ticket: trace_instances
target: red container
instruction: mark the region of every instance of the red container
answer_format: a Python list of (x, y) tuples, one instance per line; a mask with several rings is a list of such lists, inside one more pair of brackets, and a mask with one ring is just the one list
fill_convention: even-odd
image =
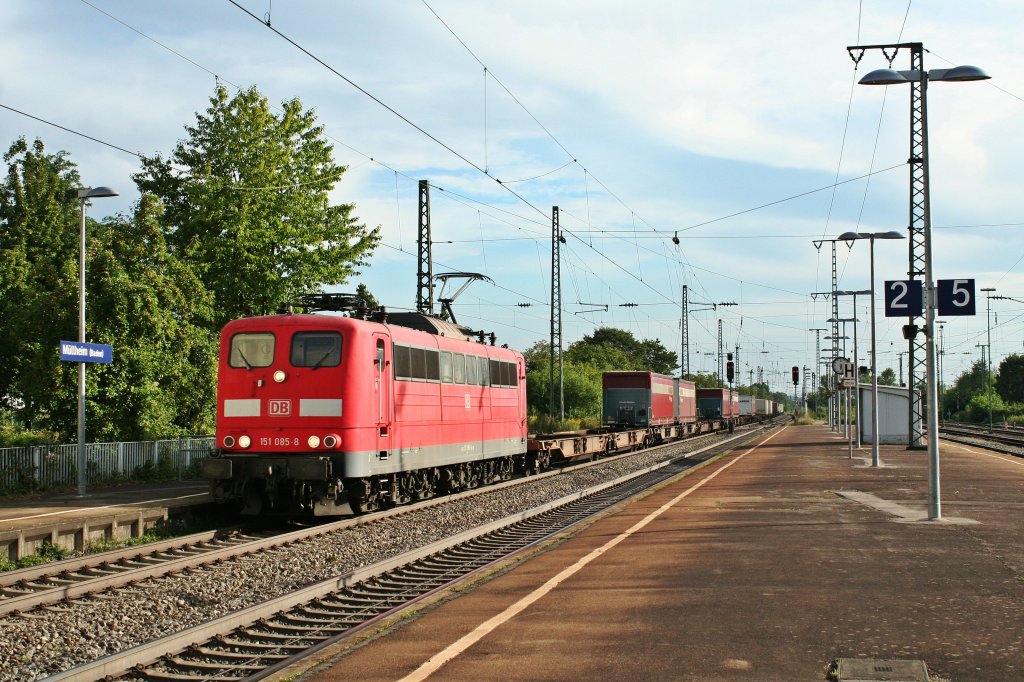
[(702, 418), (711, 419), (721, 418), (726, 419), (731, 419), (739, 416), (739, 394), (729, 389), (723, 388), (698, 388), (696, 391), (698, 412)]
[(609, 424), (620, 424), (636, 426), (647, 426), (691, 422), (696, 419), (694, 383), (658, 373), (639, 371), (623, 371), (619, 372), (604, 372), (603, 377), (603, 422)]

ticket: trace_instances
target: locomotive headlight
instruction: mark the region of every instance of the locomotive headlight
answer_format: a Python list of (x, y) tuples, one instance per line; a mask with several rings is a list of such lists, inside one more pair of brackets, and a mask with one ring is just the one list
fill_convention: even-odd
[(325, 448), (330, 449), (334, 449), (339, 445), (340, 441), (340, 437), (334, 434), (329, 434), (323, 438), (323, 444)]
[(251, 438), (247, 435), (243, 435), (238, 437), (237, 441), (240, 448), (245, 449), (249, 448), (251, 445)]
[(277, 383), (281, 383), (285, 381), (286, 375), (283, 370), (276, 370), (273, 375), (273, 380)]
[(314, 435), (308, 437), (307, 442), (308, 446), (314, 449), (319, 447), (321, 441), (319, 437)]
[(226, 448), (233, 448), (235, 445), (235, 438), (229, 435), (224, 437), (223, 442), (223, 446)]

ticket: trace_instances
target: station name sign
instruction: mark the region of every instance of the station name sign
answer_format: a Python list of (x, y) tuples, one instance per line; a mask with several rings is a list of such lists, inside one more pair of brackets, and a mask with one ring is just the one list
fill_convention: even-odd
[(60, 359), (64, 361), (111, 364), (113, 360), (112, 346), (104, 344), (98, 344), (61, 340), (59, 347)]

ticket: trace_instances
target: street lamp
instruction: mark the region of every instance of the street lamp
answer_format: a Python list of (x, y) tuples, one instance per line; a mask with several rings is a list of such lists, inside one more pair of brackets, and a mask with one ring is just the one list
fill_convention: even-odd
[(879, 422), (876, 347), (875, 279), (874, 244), (875, 239), (905, 239), (901, 233), (894, 231), (886, 232), (847, 232), (839, 237), (850, 242), (863, 239), (869, 240), (870, 282), (869, 290), (871, 301), (870, 321), (871, 351), (872, 359), (871, 363), (872, 385), (872, 467), (880, 467), (879, 440)]
[[(103, 186), (94, 188), (81, 188), (76, 191), (80, 204), (79, 277), (79, 342), (84, 344), (86, 339), (85, 312), (85, 265), (86, 243), (86, 204), (89, 199), (118, 196), (117, 192), (108, 187)], [(86, 412), (85, 408), (86, 386), (86, 362), (79, 362), (78, 387), (78, 497), (86, 496), (87, 474), (86, 437)]]
[[(910, 200), (912, 221), (911, 230), (911, 277), (916, 274), (914, 250), (916, 236), (913, 225), (916, 208), (920, 207), (925, 287), (925, 329), (927, 412), (927, 446), (929, 454), (929, 520), (941, 519), (936, 368), (934, 335), (935, 307), (932, 266), (927, 121), (927, 86), (929, 81), (967, 81), (989, 79), (988, 74), (978, 67), (964, 65), (946, 69), (924, 70), (924, 44), (917, 42), (896, 44), (855, 46), (846, 48), (857, 63), (867, 50), (882, 50), (889, 60), (890, 68), (874, 70), (858, 82), (868, 85), (918, 84), (918, 90), (911, 89), (911, 169), (912, 183)], [(891, 68), (892, 61), (900, 48), (907, 48), (911, 54), (911, 65), (919, 67), (908, 71), (898, 71)], [(913, 355), (914, 341), (910, 339), (911, 359)], [(909, 384), (913, 384), (913, 367)], [(853, 53), (859, 50), (859, 56), (854, 58)], [(920, 175), (916, 172), (915, 165), (919, 167)], [(913, 421), (913, 409), (909, 417)]]
[(856, 441), (858, 450), (862, 447), (861, 434), (861, 413), (860, 392), (859, 388), (860, 382), (859, 356), (856, 318), (857, 312), (856, 301), (858, 295), (867, 295), (871, 293), (870, 289), (868, 290), (844, 291), (836, 291), (834, 295), (838, 296), (849, 295), (853, 297), (854, 319), (854, 360), (856, 384), (855, 393), (855, 411), (857, 419), (857, 436)]
[(986, 294), (987, 359), (986, 376), (989, 431), (991, 433), (993, 426), (992, 409), (991, 382), (991, 356), (992, 354), (991, 337), (990, 306), (991, 294), (997, 290), (992, 287), (979, 289)]
[(937, 353), (938, 389), (939, 408), (940, 420), (942, 417), (943, 410), (944, 380), (943, 364), (945, 352), (944, 347), (944, 327), (948, 322), (944, 320), (936, 320), (939, 330), (939, 345)]

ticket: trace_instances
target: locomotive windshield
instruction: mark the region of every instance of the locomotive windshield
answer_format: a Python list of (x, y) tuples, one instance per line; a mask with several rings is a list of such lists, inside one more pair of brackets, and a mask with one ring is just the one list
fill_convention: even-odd
[(234, 335), (231, 340), (229, 359), (229, 365), (233, 367), (251, 369), (257, 367), (267, 367), (271, 365), (274, 357), (275, 339), (273, 333), (240, 333)]
[(296, 367), (308, 367), (315, 369), (322, 367), (334, 367), (339, 365), (341, 361), (342, 337), (338, 332), (298, 332), (292, 337), (291, 348), (291, 364)]

